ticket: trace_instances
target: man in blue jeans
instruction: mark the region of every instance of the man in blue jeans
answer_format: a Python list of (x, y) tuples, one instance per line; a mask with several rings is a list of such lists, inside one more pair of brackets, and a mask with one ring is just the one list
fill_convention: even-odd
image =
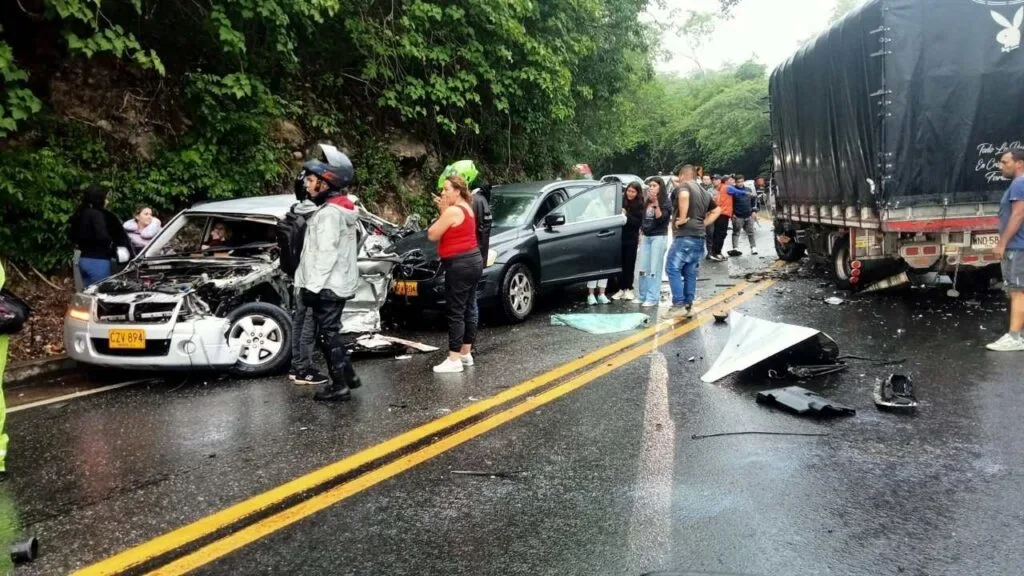
[(1014, 148), (1004, 153), (1001, 159), (1001, 166), (1004, 177), (1012, 181), (1002, 199), (999, 214), (1000, 225), (999, 229), (1000, 239), (993, 252), (1001, 261), (1004, 287), (1010, 298), (1010, 315), (1009, 330), (1003, 337), (987, 346), (988, 350), (999, 352), (1024, 352), (1024, 149)]
[(683, 316), (692, 317), (692, 305), (695, 298), (697, 275), (701, 261), (705, 255), (706, 229), (720, 216), (721, 210), (715, 203), (712, 194), (705, 190), (695, 178), (695, 168), (691, 165), (684, 165), (679, 174), (680, 183), (676, 201), (674, 227), (674, 240), (668, 254), (666, 268), (672, 295), (672, 306), (668, 313), (669, 317), (677, 318)]

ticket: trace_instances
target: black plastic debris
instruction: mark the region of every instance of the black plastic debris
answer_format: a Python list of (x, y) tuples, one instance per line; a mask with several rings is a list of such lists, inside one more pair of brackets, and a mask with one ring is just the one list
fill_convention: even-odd
[(879, 380), (876, 385), (874, 393), (875, 404), (879, 409), (897, 411), (908, 411), (916, 409), (918, 402), (915, 396), (912, 380), (909, 376), (897, 374), (891, 374), (887, 380)]
[(856, 415), (856, 410), (852, 408), (834, 402), (811, 391), (801, 387), (795, 386), (764, 391), (757, 394), (757, 402), (776, 405), (799, 415), (840, 416)]
[(11, 560), (16, 564), (20, 564), (34, 561), (38, 555), (39, 544), (36, 537), (29, 537), (28, 539), (11, 544), (10, 551)]
[(728, 316), (728, 312), (721, 311), (713, 313), (713, 317), (716, 323), (726, 323)]

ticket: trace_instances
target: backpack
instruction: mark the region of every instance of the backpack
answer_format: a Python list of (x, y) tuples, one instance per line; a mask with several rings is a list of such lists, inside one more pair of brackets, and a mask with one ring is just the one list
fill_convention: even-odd
[(17, 333), (21, 330), (31, 314), (31, 308), (21, 299), (4, 288), (0, 293), (0, 335), (9, 335)]
[[(476, 223), (476, 232), (478, 243), (482, 248), (489, 243), (489, 239), (493, 223), (492, 213), (487, 198), (478, 191), (474, 196), (473, 206)], [(486, 253), (483, 258), (487, 258)]]
[(280, 256), (280, 269), (289, 276), (293, 277), (299, 265), (303, 248), (307, 224), (306, 216), (295, 213), (294, 209), (289, 211), (283, 219), (278, 222), (276, 229), (276, 235)]

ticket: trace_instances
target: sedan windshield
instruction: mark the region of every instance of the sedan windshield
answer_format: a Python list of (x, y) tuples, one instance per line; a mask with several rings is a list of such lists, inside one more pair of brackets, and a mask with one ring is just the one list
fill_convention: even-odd
[(265, 251), (276, 246), (275, 228), (271, 225), (257, 221), (205, 215), (186, 215), (176, 220), (146, 249), (145, 258), (212, 256), (256, 256)]
[(492, 198), (491, 205), (492, 219), (492, 226), (496, 228), (503, 228), (520, 226), (526, 223), (532, 206), (538, 196), (534, 194), (495, 194)]

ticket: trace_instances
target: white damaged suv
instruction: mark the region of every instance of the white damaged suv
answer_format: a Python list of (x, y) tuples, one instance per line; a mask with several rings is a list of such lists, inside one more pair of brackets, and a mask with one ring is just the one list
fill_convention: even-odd
[[(124, 270), (74, 296), (64, 321), (65, 348), (72, 359), (90, 365), (135, 369), (227, 369), (238, 375), (259, 376), (283, 370), (292, 355), (292, 280), (279, 270), (276, 228), (295, 202), (293, 195), (277, 195), (202, 204), (179, 213)], [(387, 226), (393, 226), (360, 208), (360, 284), (355, 298), (347, 304), (344, 318), (345, 332), (372, 332), (380, 330), (379, 310), (386, 298), (393, 271), (399, 259), (391, 252)]]

